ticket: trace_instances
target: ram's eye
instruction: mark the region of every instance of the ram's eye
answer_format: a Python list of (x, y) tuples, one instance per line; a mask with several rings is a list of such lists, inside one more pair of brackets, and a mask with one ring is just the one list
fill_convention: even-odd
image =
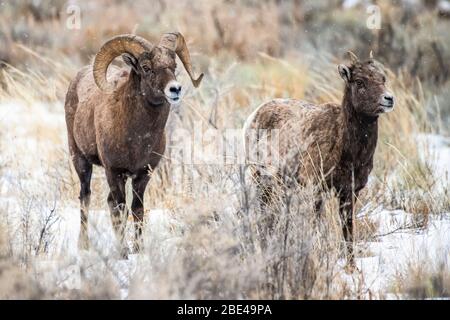
[(358, 88), (363, 88), (364, 86), (364, 82), (361, 80), (356, 80), (356, 84)]
[(147, 65), (143, 65), (142, 67), (143, 71), (147, 73), (151, 70)]

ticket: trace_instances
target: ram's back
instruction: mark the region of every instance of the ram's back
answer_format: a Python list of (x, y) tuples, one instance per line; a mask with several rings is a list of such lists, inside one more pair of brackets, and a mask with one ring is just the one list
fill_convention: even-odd
[[(101, 164), (98, 154), (97, 145), (96, 128), (95, 113), (106, 113), (119, 102), (116, 97), (118, 93), (110, 94), (106, 94), (99, 89), (95, 83), (92, 70), (92, 65), (88, 65), (80, 70), (70, 84), (66, 97), (65, 108), (66, 119), (69, 141), (69, 145), (71, 152), (78, 152), (82, 154), (91, 161), (97, 164)], [(116, 67), (111, 67), (108, 77), (109, 81), (114, 82), (118, 88), (125, 82), (128, 77), (128, 71), (120, 69)]]

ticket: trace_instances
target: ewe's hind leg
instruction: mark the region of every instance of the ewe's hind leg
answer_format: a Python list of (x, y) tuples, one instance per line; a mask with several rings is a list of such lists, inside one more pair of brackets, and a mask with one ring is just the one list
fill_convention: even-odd
[(126, 259), (128, 256), (128, 251), (127, 246), (125, 242), (125, 229), (127, 221), (128, 215), (128, 211), (126, 205), (125, 188), (126, 176), (122, 173), (115, 170), (105, 170), (110, 192), (107, 199), (110, 211), (112, 222), (113, 228), (120, 245), (120, 253), (122, 258)]
[(274, 177), (267, 175), (262, 174), (260, 170), (256, 169), (253, 174), (253, 177), (257, 187), (257, 198), (259, 202), (261, 211), (264, 211), (275, 203), (275, 196), (274, 191), (275, 181)]
[(73, 156), (73, 163), (76, 171), (79, 177), (80, 183), (80, 208), (81, 221), (79, 237), (78, 245), (80, 249), (85, 249), (86, 251), (89, 247), (89, 241), (87, 232), (88, 224), (88, 214), (90, 202), (90, 197), (91, 193), (90, 186), (92, 171), (92, 164), (83, 156), (78, 154)]
[(257, 198), (259, 203), (261, 215), (258, 221), (258, 227), (261, 239), (261, 244), (264, 248), (267, 244), (267, 241), (269, 237), (273, 232), (275, 222), (275, 218), (274, 214), (276, 210), (276, 189), (277, 185), (275, 180), (273, 177), (261, 174), (259, 171), (256, 171), (254, 177), (256, 182), (257, 188)]
[(149, 173), (144, 172), (132, 180), (133, 195), (132, 206), (131, 205), (134, 220), (135, 234), (135, 238), (134, 251), (139, 252), (141, 248), (142, 243), (142, 239), (141, 239), (143, 223), (144, 211), (144, 193), (147, 185), (150, 179)]

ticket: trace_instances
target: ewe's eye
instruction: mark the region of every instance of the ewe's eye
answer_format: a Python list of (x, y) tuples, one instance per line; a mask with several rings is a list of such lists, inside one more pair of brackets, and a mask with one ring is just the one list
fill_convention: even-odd
[(150, 72), (150, 68), (146, 65), (143, 65), (142, 68), (145, 73), (146, 73)]

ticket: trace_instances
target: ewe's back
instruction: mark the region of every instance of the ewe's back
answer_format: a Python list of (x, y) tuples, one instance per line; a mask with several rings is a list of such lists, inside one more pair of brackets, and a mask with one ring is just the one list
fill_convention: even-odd
[[(332, 104), (314, 105), (304, 101), (291, 99), (275, 99), (261, 105), (250, 115), (245, 124), (243, 130), (247, 159), (250, 159), (250, 163), (258, 163), (264, 166), (276, 166), (277, 173), (284, 175), (295, 175), (301, 183), (311, 178), (316, 179), (327, 175), (339, 161), (342, 149), (343, 121), (343, 115), (340, 104)], [(271, 148), (266, 147), (266, 140)], [(270, 173), (276, 173), (271, 168)]]

